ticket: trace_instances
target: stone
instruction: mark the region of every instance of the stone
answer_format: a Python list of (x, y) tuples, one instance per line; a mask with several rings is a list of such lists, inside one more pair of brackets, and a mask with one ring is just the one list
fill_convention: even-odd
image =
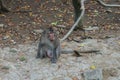
[(98, 30), (99, 30), (99, 27), (97, 26), (92, 26), (94, 27), (89, 26), (88, 28), (84, 28), (86, 32), (87, 31)]
[(102, 69), (94, 69), (96, 70), (85, 71), (87, 72), (83, 73), (85, 80), (103, 80)]
[(0, 24), (0, 27), (3, 28), (4, 26), (4, 24)]

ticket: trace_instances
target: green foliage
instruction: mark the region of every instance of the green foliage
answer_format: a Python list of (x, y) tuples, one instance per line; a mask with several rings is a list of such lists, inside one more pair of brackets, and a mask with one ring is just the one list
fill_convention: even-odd
[(54, 26), (58, 25), (58, 21), (54, 22), (53, 22), (50, 24)]
[(16, 53), (17, 51), (13, 49), (9, 50), (9, 52)]
[(23, 56), (22, 56), (18, 59), (21, 61), (25, 61), (27, 59)]

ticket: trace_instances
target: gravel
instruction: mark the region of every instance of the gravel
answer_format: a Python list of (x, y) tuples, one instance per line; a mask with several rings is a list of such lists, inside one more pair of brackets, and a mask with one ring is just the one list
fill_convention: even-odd
[[(118, 50), (119, 44), (112, 44), (114, 45), (110, 46), (108, 40), (104, 40), (99, 41), (94, 39), (89, 39), (91, 40), (87, 40), (83, 41), (83, 43), (65, 42), (68, 45), (65, 45), (65, 47), (72, 48), (74, 49), (74, 45), (75, 47), (77, 46), (83, 49), (83, 47), (86, 49), (90, 47), (90, 44), (92, 48), (98, 49), (102, 52), (103, 52), (102, 54), (88, 53), (83, 53), (83, 56), (79, 57), (73, 56), (73, 54), (61, 54), (61, 55), (56, 64), (53, 64), (51, 63), (49, 58), (42, 59), (37, 59), (35, 58), (37, 51), (37, 43), (31, 44), (18, 45), (13, 48), (10, 47), (0, 48), (0, 80), (83, 80), (83, 78), (82, 73), (83, 73), (88, 70), (90, 70), (90, 66), (94, 65), (97, 68), (103, 68), (101, 69), (108, 68), (116, 68), (118, 72), (117, 71), (117, 76), (112, 76), (108, 74), (110, 73), (105, 74), (103, 78), (105, 79), (103, 80), (119, 80), (120, 78), (120, 69), (116, 67), (120, 67), (120, 50)], [(117, 42), (119, 38), (113, 38), (115, 39), (113, 43), (115, 43)], [(83, 44), (84, 42), (85, 45), (80, 47), (81, 44)], [(21, 59), (23, 57), (25, 58), (22, 62)], [(117, 48), (113, 46), (118, 46)], [(9, 67), (7, 68), (2, 68), (4, 67)], [(72, 44), (70, 45), (69, 43), (70, 43)], [(114, 48), (114, 52), (113, 50)], [(93, 44), (94, 43), (96, 44)]]

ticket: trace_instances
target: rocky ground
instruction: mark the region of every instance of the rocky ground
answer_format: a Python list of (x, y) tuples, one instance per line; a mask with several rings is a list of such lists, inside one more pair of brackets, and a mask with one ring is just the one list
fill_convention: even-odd
[[(61, 55), (57, 63), (55, 64), (51, 64), (50, 60), (48, 58), (41, 60), (42, 59), (37, 59), (35, 58), (37, 51), (37, 43), (25, 45), (19, 45), (15, 47), (9, 48), (11, 47), (0, 48), (0, 79), (3, 80), (83, 80), (84, 78), (82, 75), (84, 72), (89, 70), (96, 69), (102, 69), (103, 73), (103, 80), (120, 80), (120, 36), (118, 37), (112, 38), (104, 40), (98, 39), (88, 39), (84, 40), (80, 43), (72, 42), (66, 42), (62, 43), (62, 49), (81, 49), (85, 51), (86, 50), (92, 50), (92, 49), (96, 50), (100, 50), (100, 52), (98, 53), (80, 53), (81, 55), (80, 57), (76, 56), (72, 53), (62, 54)], [(74, 48), (72, 47), (75, 46)]]

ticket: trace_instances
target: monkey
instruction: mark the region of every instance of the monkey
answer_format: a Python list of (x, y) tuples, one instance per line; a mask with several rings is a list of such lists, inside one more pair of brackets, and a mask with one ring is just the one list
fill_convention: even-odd
[(61, 52), (59, 51), (61, 51), (60, 48), (61, 50), (60, 43), (60, 42), (54, 30), (52, 29), (54, 28), (49, 28), (47, 29), (46, 29), (42, 32), (40, 41), (38, 46), (38, 50), (36, 58), (41, 58), (42, 59), (46, 57), (50, 58), (50, 59), (52, 63), (56, 63), (59, 57)]
[[(43, 44), (39, 43), (39, 46), (38, 51), (39, 51), (36, 58), (40, 58), (39, 57), (42, 59), (46, 57), (47, 57), (51, 58), (52, 56), (52, 50), (51, 46), (47, 45), (48, 44)], [(41, 47), (43, 48), (40, 48)]]

